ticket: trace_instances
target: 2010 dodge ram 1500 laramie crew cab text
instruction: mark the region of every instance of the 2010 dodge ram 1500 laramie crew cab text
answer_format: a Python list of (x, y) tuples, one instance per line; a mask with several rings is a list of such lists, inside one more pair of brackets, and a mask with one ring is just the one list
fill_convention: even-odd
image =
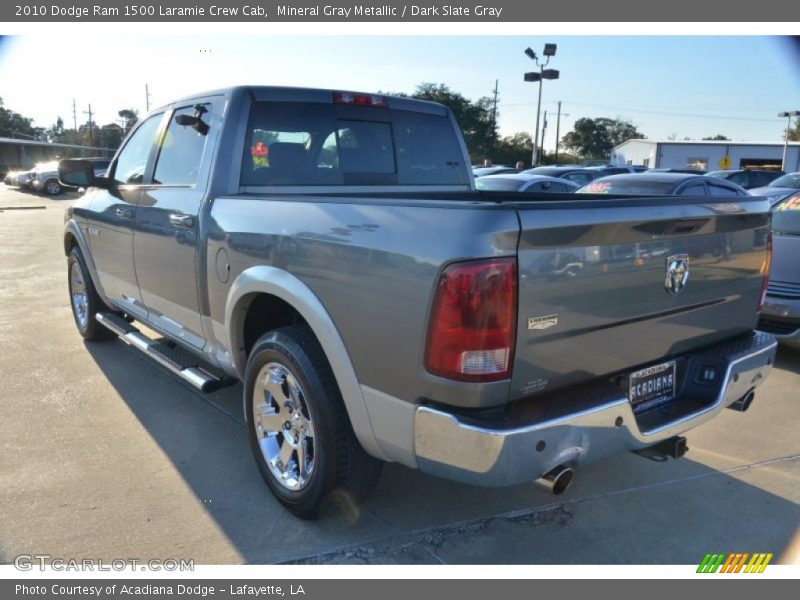
[(768, 201), (760, 198), (654, 197), (476, 192), (463, 139), (451, 112), (441, 105), (406, 98), (311, 89), (238, 87), (193, 96), (153, 111), (129, 134), (104, 177), (95, 177), (89, 163), (71, 159), (60, 163), (61, 182), (88, 190), (67, 212), (64, 240), (72, 309), (79, 332), (90, 341), (117, 336), (201, 391), (241, 380), (247, 433), (258, 467), (276, 498), (295, 514), (312, 517), (327, 496), (361, 501), (377, 482), (382, 461), (395, 461), (428, 473), (478, 485), (507, 486), (542, 479), (557, 493), (569, 486), (575, 468), (625, 451), (681, 456), (686, 445), (680, 434), (712, 418), (726, 406), (746, 410), (771, 367), (777, 346), (771, 336), (753, 331), (768, 279), (770, 244)]

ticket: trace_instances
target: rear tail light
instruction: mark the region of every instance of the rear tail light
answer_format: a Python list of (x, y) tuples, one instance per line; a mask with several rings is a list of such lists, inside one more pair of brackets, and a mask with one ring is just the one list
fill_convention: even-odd
[(385, 97), (380, 95), (346, 92), (333, 92), (333, 102), (336, 104), (347, 104), (363, 106), (383, 107), (387, 107), (387, 101)]
[(766, 255), (761, 268), (761, 274), (763, 278), (762, 283), (760, 297), (757, 312), (761, 312), (764, 306), (768, 289), (772, 257), (772, 232), (771, 229), (767, 232)]
[(503, 380), (510, 377), (515, 337), (517, 294), (516, 258), (501, 258), (453, 264), (444, 270), (436, 290), (426, 346), (425, 366), (430, 373), (454, 380), (476, 382)]

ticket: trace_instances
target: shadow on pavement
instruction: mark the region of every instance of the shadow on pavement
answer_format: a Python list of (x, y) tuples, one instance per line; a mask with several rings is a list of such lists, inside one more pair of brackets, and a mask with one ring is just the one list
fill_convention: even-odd
[[(199, 501), (214, 499), (203, 507), (247, 563), (301, 562), (434, 563), (553, 563), (698, 564), (705, 552), (782, 551), (800, 520), (798, 505), (761, 488), (773, 477), (798, 479), (798, 463), (790, 461), (724, 473), (687, 458), (658, 464), (629, 453), (578, 471), (575, 485), (563, 496), (554, 497), (534, 484), (504, 489), (476, 488), (436, 479), (398, 465), (386, 465), (381, 483), (363, 506), (314, 522), (301, 521), (287, 513), (270, 495), (251, 457), (241, 417), (241, 385), (207, 395), (198, 394), (119, 341), (85, 345), (89, 353), (151, 438), (156, 442)], [(782, 352), (781, 361), (796, 369), (797, 359)], [(130, 482), (131, 492), (148, 482)]]

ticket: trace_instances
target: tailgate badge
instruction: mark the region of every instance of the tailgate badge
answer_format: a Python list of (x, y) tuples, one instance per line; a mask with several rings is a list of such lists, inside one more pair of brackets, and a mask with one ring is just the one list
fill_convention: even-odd
[(530, 317), (528, 319), (528, 330), (545, 330), (558, 324), (558, 314), (551, 314), (549, 315)]
[(680, 293), (687, 284), (689, 276), (689, 254), (677, 254), (666, 258), (666, 267), (665, 288), (668, 293), (674, 296)]

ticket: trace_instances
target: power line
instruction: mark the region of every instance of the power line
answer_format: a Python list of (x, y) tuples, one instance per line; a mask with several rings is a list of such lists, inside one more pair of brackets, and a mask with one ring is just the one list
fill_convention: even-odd
[[(742, 117), (695, 113), (687, 113), (666, 111), (618, 106), (602, 105), (577, 101), (568, 101), (573, 104), (606, 110), (643, 113), (660, 115), (710, 119), (742, 121), (747, 122), (751, 121), (768, 122), (775, 123), (780, 119), (772, 118)], [(519, 103), (505, 103), (504, 106), (530, 106), (535, 103), (530, 102), (523, 102)]]

